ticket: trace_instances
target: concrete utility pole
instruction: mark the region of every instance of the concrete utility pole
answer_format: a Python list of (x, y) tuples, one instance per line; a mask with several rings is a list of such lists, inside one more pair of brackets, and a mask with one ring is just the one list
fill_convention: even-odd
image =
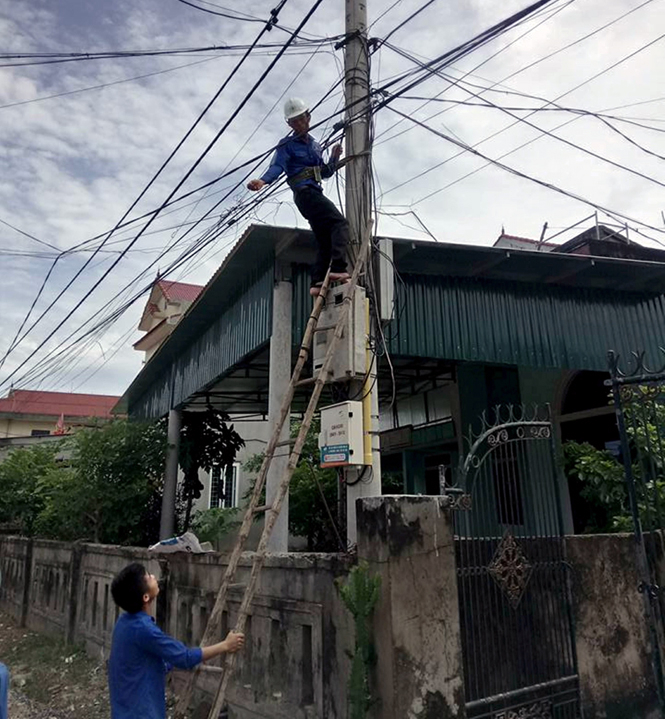
[[(369, 59), (367, 39), (367, 0), (346, 0), (346, 25), (347, 41), (345, 57), (345, 95), (348, 123), (345, 135), (347, 157), (356, 156), (370, 151), (369, 92)], [(350, 396), (362, 396), (371, 386), (370, 397), (372, 457), (372, 467), (350, 468), (345, 469), (346, 491), (347, 542), (355, 545), (357, 538), (356, 515), (356, 501), (359, 497), (381, 495), (381, 476), (380, 463), (377, 365), (376, 360), (363, 390), (363, 382), (350, 382)], [(346, 216), (350, 224), (352, 261), (359, 248), (363, 234), (371, 231), (371, 166), (369, 154), (354, 158), (346, 167)], [(371, 267), (371, 246), (366, 267)], [(367, 330), (372, 334), (371, 323)]]
[[(369, 118), (366, 112), (369, 105), (369, 61), (367, 43), (367, 13), (365, 0), (346, 0), (346, 28), (347, 40), (345, 56), (345, 103), (347, 107), (347, 118), (348, 125), (345, 132), (346, 156), (350, 157), (370, 150), (369, 131)], [(346, 215), (350, 225), (352, 242), (357, 250), (361, 241), (361, 234), (370, 219), (370, 205), (369, 158), (365, 155), (350, 162), (346, 170)]]
[(180, 442), (181, 414), (179, 410), (173, 409), (169, 411), (167, 431), (167, 448), (165, 474), (160, 523), (160, 540), (173, 537), (175, 529), (175, 515), (176, 493), (178, 474), (178, 458)]
[[(288, 390), (291, 377), (292, 332), (291, 325), (292, 299), (292, 285), (290, 279), (284, 278), (284, 268), (278, 265), (273, 294), (272, 333), (270, 343), (269, 378), (269, 425), (271, 436), (279, 419), (282, 401)], [(290, 448), (283, 445), (276, 452), (269, 468), (266, 481), (266, 504), (271, 506), (276, 496), (280, 483), (288, 467)], [(283, 502), (280, 513), (268, 543), (268, 552), (288, 552), (288, 523), (289, 507), (287, 494)], [(280, 443), (285, 443), (290, 437), (290, 423), (288, 419), (284, 423), (280, 437)]]

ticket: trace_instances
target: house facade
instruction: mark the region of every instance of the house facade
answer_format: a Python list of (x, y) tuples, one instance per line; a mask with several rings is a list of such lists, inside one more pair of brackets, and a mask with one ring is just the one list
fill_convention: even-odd
[(200, 285), (171, 281), (157, 277), (154, 283), (139, 324), (138, 329), (145, 332), (144, 336), (133, 345), (135, 350), (144, 352), (144, 363), (152, 356), (169, 336), (186, 311), (196, 299), (203, 289)]
[[(243, 439), (246, 444), (238, 451), (235, 463), (231, 466), (214, 466), (211, 471), (199, 469), (199, 480), (203, 486), (201, 496), (193, 502), (193, 508), (195, 512), (215, 508), (233, 508), (241, 507), (244, 503), (243, 499), (251, 487), (251, 483), (256, 474), (245, 469), (245, 463), (252, 457), (263, 452), (269, 439), (269, 426), (267, 420), (260, 418), (253, 420), (237, 420), (230, 418), (234, 428)], [(180, 470), (178, 478), (184, 477)]]
[[(495, 406), (550, 405), (558, 440), (575, 439), (611, 449), (618, 438), (603, 382), (607, 376), (607, 351), (612, 349), (627, 359), (636, 348), (658, 356), (660, 339), (665, 336), (665, 266), (662, 254), (595, 228), (591, 232), (546, 252), (393, 239), (381, 240), (389, 246), (394, 294), (391, 317), (384, 322), (385, 350), (379, 360), (379, 391), (381, 422), (382, 473), (394, 475), (407, 493), (439, 493), (442, 470), (453, 484), (454, 472), (468, 448), (467, 436)], [(283, 305), (286, 285), (288, 306), (280, 307), (281, 316), (289, 317), (293, 364), (311, 307), (306, 269), (315, 249), (309, 232), (287, 228), (253, 226), (249, 228), (201, 294), (128, 389), (122, 401), (131, 416), (150, 418), (163, 416), (174, 408), (193, 410), (211, 404), (238, 418), (251, 419), (256, 428), (267, 418), (270, 381), (270, 345), (276, 296)], [(573, 532), (576, 523), (569, 490), (562, 482), (562, 502), (566, 531)], [(296, 415), (305, 406), (307, 391), (297, 390), (292, 407)], [(264, 442), (269, 430), (263, 429), (256, 439)], [(324, 395), (321, 405), (333, 397)]]
[[(645, 365), (660, 366), (665, 333), (665, 265), (663, 255), (596, 227), (563, 245), (544, 251), (378, 238), (367, 286), (382, 328), (372, 340), (378, 371), (382, 479), (401, 489), (403, 496), (366, 497), (355, 503), (358, 553), (383, 578), (375, 631), (379, 660), (376, 674), (384, 717), (445, 715), (469, 719), (540, 716), (576, 719), (580, 714), (634, 719), (658, 716), (660, 635), (646, 588), (636, 535), (578, 535), (584, 505), (561, 471), (557, 455), (562, 441), (574, 439), (613, 451), (619, 438), (608, 395), (608, 351), (614, 351), (629, 374), (634, 351), (644, 353)], [(157, 418), (167, 415), (174, 430), (179, 412), (217, 407), (244, 421), (274, 419), (312, 307), (307, 270), (315, 250), (310, 233), (294, 229), (252, 225), (244, 234), (209, 283), (124, 394), (123, 403), (131, 417)], [(275, 532), (282, 544), (272, 546), (269, 561), (303, 561), (303, 572), (297, 582), (281, 581), (275, 596), (281, 606), (311, 584), (322, 556), (284, 553), (289, 536)], [(306, 634), (322, 631), (321, 658), (334, 655), (337, 632), (329, 630), (329, 614), (314, 617)], [(273, 613), (254, 643), (273, 651), (279, 644), (280, 619)], [(254, 700), (242, 717), (276, 714), (257, 708), (267, 695), (248, 677)], [(300, 695), (287, 716), (310, 716), (311, 695)], [(292, 414), (302, 413), (310, 392), (301, 384), (293, 397)], [(318, 406), (335, 403), (340, 389), (328, 383)], [(656, 571), (649, 581), (662, 587), (662, 549), (658, 543)], [(223, 566), (224, 556), (210, 559), (211, 566)]]
[(0, 447), (8, 447), (26, 445), (42, 441), (48, 438), (70, 433), (84, 427), (98, 426), (100, 422), (108, 421), (113, 418), (112, 410), (119, 400), (118, 396), (113, 396), (11, 389), (6, 397), (0, 399)]
[[(242, 468), (248, 458), (262, 452), (268, 439), (268, 427), (264, 417), (250, 416), (246, 421), (238, 413), (233, 419), (234, 426), (245, 442), (245, 446), (238, 452), (237, 460), (232, 467), (213, 467), (211, 471), (200, 469), (199, 480), (203, 486), (201, 496), (194, 501), (193, 508), (195, 512), (219, 507), (226, 508), (238, 507), (250, 484), (251, 476)], [(166, 280), (158, 276), (154, 283), (142, 314), (137, 330), (145, 333), (132, 347), (144, 353), (144, 364), (148, 362), (165, 342), (204, 289), (201, 285)], [(178, 475), (182, 480), (182, 471)]]

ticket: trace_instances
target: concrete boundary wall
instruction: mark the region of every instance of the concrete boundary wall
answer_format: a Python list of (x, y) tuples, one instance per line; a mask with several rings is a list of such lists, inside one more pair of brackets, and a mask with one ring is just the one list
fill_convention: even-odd
[[(584, 719), (662, 719), (663, 715), (659, 709), (651, 659), (650, 633), (645, 617), (644, 598), (637, 590), (640, 583), (634, 536), (626, 534), (586, 535), (568, 537), (566, 542), (567, 558), (570, 563), (578, 666)], [(663, 586), (665, 574), (661, 565), (659, 585)], [(655, 536), (658, 544), (662, 546), (662, 537)]]
[[(278, 719), (308, 719), (345, 716), (347, 678), (351, 667), (348, 655), (353, 646), (353, 621), (340, 599), (334, 580), (347, 574), (350, 560), (338, 555), (283, 554), (268, 557), (247, 629), (247, 646), (240, 659), (230, 698), (231, 718), (236, 719), (267, 717)], [(226, 566), (225, 555), (175, 555), (159, 559), (142, 549), (88, 544), (74, 544), (10, 537), (0, 538), (0, 607), (27, 628), (83, 644), (90, 655), (104, 662), (109, 656), (113, 626), (119, 613), (110, 594), (111, 579), (129, 562), (141, 562), (159, 578), (162, 589), (156, 606), (157, 622), (168, 632), (190, 645), (199, 644)], [(242, 588), (232, 589), (219, 638), (233, 626), (240, 603)], [(220, 667), (218, 662), (206, 666), (200, 691), (210, 695), (218, 683)], [(250, 574), (252, 554), (248, 553), (241, 561), (237, 583), (242, 584)]]
[(359, 555), (366, 559), (373, 573), (381, 577), (380, 599), (374, 617), (374, 632), (377, 652), (376, 683), (380, 699), (375, 710), (376, 719), (465, 719), (461, 638), (454, 548), (449, 497), (401, 496), (383, 496), (363, 499), (359, 502), (358, 520), (359, 530), (358, 539)]
[[(377, 661), (373, 671), (373, 719), (466, 719), (454, 543), (446, 497), (384, 496), (358, 500), (358, 555), (382, 581), (373, 622)], [(247, 628), (247, 644), (231, 684), (230, 719), (348, 719), (347, 692), (354, 641), (353, 618), (344, 605), (334, 581), (347, 576), (354, 560), (345, 554), (269, 554)], [(162, 589), (156, 607), (157, 622), (168, 632), (190, 645), (199, 644), (226, 566), (226, 554), (192, 555), (180, 554), (158, 559), (144, 549), (0, 537), (0, 608), (26, 627), (84, 645), (91, 656), (104, 661), (108, 656), (117, 611), (110, 594), (111, 580), (124, 565), (138, 560), (160, 578)], [(648, 632), (636, 568), (633, 535), (591, 535), (566, 538), (582, 705), (585, 719), (661, 719), (654, 688)], [(250, 572), (253, 553), (244, 554), (239, 569), (238, 586), (231, 591), (219, 638), (234, 624), (243, 586)], [(218, 685), (220, 664), (206, 667), (200, 686), (202, 700)], [(665, 586), (665, 558), (659, 584)]]

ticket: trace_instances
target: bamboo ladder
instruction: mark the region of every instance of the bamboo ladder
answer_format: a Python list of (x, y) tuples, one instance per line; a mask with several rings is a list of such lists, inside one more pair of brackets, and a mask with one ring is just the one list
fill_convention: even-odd
[[(312, 380), (300, 380), (300, 376), (309, 355), (318, 320), (324, 305), (330, 283), (328, 271), (307, 323), (297, 361), (286, 393), (283, 399), (278, 420), (267, 446), (262, 464), (235, 544), (201, 642), (202, 646), (209, 646), (217, 638), (229, 588), (233, 585), (240, 558), (256, 514), (266, 512), (266, 520), (259, 544), (253, 558), (253, 564), (249, 580), (246, 586), (236, 622), (235, 631), (243, 632), (267, 552), (267, 546), (277, 520), (293, 474), (297, 464), (324, 386), (327, 380), (335, 351), (349, 316), (350, 308), (360, 275), (365, 264), (371, 235), (371, 225), (367, 225), (360, 249), (332, 338), (329, 342), (322, 366), (313, 382), (314, 388), (300, 429), (290, 454), (289, 463), (279, 483), (277, 493), (271, 505), (259, 506), (261, 494), (265, 484), (268, 471), (277, 448), (292, 441), (284, 443), (279, 440), (282, 429), (288, 417), (296, 388), (305, 384), (312, 384)], [(236, 653), (225, 655), (220, 681), (208, 719), (217, 719), (224, 704), (228, 685), (237, 657)], [(200, 666), (190, 674), (176, 706), (176, 719), (186, 719), (193, 692), (194, 685), (201, 670)]]

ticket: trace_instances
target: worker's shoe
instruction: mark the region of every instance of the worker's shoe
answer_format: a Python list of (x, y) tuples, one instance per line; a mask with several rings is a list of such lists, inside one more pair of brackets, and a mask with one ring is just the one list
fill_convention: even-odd
[(330, 272), (329, 275), (330, 281), (335, 282), (348, 282), (352, 276), (347, 272)]
[(322, 283), (318, 283), (316, 284), (311, 286), (310, 289), (310, 294), (312, 297), (316, 297), (320, 294)]

